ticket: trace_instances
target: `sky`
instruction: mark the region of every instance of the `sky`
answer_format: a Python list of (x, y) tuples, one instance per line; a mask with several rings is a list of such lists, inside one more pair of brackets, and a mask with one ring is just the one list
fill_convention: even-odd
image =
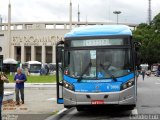
[[(138, 24), (143, 22), (147, 22), (148, 14), (148, 0), (72, 0), (73, 11), (72, 16), (73, 21), (77, 21), (78, 4), (79, 4), (80, 14), (80, 21), (97, 22), (116, 22), (116, 15), (112, 13), (114, 12), (112, 11), (121, 11), (121, 13), (119, 16), (119, 22), (126, 23), (134, 23)], [(69, 4), (70, 0), (10, 0), (11, 4), (12, 14), (12, 22), (44, 22), (63, 21), (69, 21)], [(8, 15), (8, 6), (9, 0), (0, 0), (0, 14), (3, 18), (3, 22), (7, 22)], [(160, 12), (160, 0), (152, 0), (152, 18)]]

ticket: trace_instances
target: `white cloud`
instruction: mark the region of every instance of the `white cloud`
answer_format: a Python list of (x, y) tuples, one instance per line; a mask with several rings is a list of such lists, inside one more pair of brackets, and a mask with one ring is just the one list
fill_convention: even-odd
[[(77, 22), (77, 9), (79, 3), (81, 15), (81, 21), (86, 21), (86, 16), (88, 21), (116, 21), (116, 17), (113, 13), (113, 11), (118, 10), (122, 12), (119, 16), (119, 21), (121, 22), (136, 23), (146, 22), (147, 20), (148, 0), (96, 0), (72, 0), (73, 4), (73, 20)], [(69, 1), (71, 0), (15, 0), (11, 0), (12, 6), (12, 22), (21, 22), (30, 21), (28, 22), (37, 21), (67, 21), (69, 18)], [(0, 0), (0, 13), (2, 16), (5, 22), (7, 22), (8, 1), (6, 0)], [(160, 11), (160, 0), (152, 0), (152, 17), (159, 13)]]

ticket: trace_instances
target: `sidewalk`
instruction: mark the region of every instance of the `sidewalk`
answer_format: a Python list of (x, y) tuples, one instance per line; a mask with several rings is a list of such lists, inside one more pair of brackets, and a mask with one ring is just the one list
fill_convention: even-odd
[[(24, 90), (25, 96), (25, 104), (15, 105), (15, 95), (13, 95), (13, 102), (8, 102), (4, 104), (3, 105), (2, 109), (2, 113), (4, 116), (13, 115), (18, 116), (18, 119), (21, 120), (43, 120), (52, 115), (56, 113), (60, 110), (63, 109), (63, 105), (58, 105), (56, 99), (56, 87), (52, 87), (48, 88), (46, 87), (45, 89), (37, 88), (39, 89), (32, 88), (28, 88)], [(14, 89), (12, 88), (10, 89), (5, 89), (6, 92), (10, 91), (14, 92)], [(43, 86), (48, 86), (46, 85), (45, 85)]]
[[(56, 87), (56, 83), (25, 83), (24, 86), (25, 84), (25, 88), (47, 88), (45, 87), (49, 88)], [(4, 83), (4, 88), (6, 89), (15, 88), (15, 83)]]
[[(14, 98), (14, 93), (15, 83), (4, 83), (4, 90), (5, 88), (4, 93), (4, 97), (3, 101), (13, 100)], [(52, 89), (56, 87), (56, 83), (25, 83), (25, 89), (29, 89), (27, 88), (31, 89), (35, 88), (36, 89)], [(8, 90), (9, 88), (9, 92)]]

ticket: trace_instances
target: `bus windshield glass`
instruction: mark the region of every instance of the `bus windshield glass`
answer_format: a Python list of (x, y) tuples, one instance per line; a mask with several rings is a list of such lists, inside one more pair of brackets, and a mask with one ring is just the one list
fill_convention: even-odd
[(37, 71), (41, 70), (41, 64), (30, 64), (30, 71), (32, 72), (33, 71)]
[[(88, 50), (69, 50), (65, 52), (65, 65), (64, 74), (72, 77), (77, 78), (81, 77), (84, 79), (102, 79), (111, 78), (112, 76), (117, 77), (125, 76), (126, 75), (131, 73), (133, 69), (133, 67), (131, 63), (131, 60), (130, 49), (122, 49), (116, 48), (118, 49), (106, 49)], [(86, 66), (88, 66), (87, 68), (86, 70)]]

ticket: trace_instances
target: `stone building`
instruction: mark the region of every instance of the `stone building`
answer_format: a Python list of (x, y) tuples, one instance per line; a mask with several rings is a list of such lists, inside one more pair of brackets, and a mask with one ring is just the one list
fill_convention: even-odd
[[(65, 34), (70, 31), (70, 29), (69, 22), (48, 22), (44, 23), (40, 22), (27, 22), (25, 23), (11, 23), (10, 27), (10, 31), (9, 31), (7, 23), (1, 23), (0, 26), (0, 55), (4, 55), (3, 56), (4, 59), (8, 58), (12, 58), (23, 63), (23, 62), (30, 61), (36, 61), (34, 60), (44, 63), (54, 63), (55, 61), (55, 47), (56, 43), (60, 40), (63, 40), (64, 34)], [(107, 24), (109, 23), (95, 22), (78, 22), (80, 23), (73, 22), (72, 24), (72, 28), (89, 25), (102, 25)], [(134, 28), (137, 25), (129, 25)]]

